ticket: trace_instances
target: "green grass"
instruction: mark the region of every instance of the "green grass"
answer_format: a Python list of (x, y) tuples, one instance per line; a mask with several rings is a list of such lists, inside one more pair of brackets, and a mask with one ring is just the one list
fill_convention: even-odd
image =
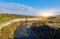
[[(13, 38), (14, 32), (18, 26), (17, 24), (21, 23), (19, 22), (18, 22), (8, 25), (8, 28), (7, 26), (2, 28), (0, 31), (0, 36), (1, 38), (0, 39), (2, 39), (2, 37), (7, 37), (6, 38), (6, 39), (9, 38)], [(31, 18), (35, 16), (30, 16), (20, 15), (14, 14), (10, 14), (4, 13), (6, 14), (0, 14), (0, 24), (8, 21), (16, 18)], [(56, 19), (54, 18), (49, 18), (53, 20), (50, 21), (55, 22), (60, 22), (60, 18), (57, 17)], [(35, 25), (39, 26), (40, 24), (42, 26), (41, 22), (42, 22), (41, 20), (40, 22), (38, 21), (39, 22), (34, 21), (35, 22), (37, 23), (33, 25)], [(50, 19), (46, 20), (46, 21), (44, 20), (43, 22), (47, 23), (45, 22), (47, 21), (49, 23), (48, 20)], [(49, 27), (56, 27), (54, 26), (50, 25), (52, 26)], [(51, 24), (52, 24), (52, 23), (51, 22)], [(54, 23), (54, 25), (55, 25), (55, 24)], [(4, 39), (5, 39), (5, 38), (4, 38)]]
[(12, 14), (4, 13), (0, 13), (0, 24), (13, 19), (20, 18), (31, 18), (36, 16), (28, 16), (16, 14)]
[(12, 18), (5, 17), (5, 18), (0, 19), (0, 23), (2, 23), (6, 22), (10, 20), (12, 20)]
[[(14, 38), (14, 32), (16, 29), (19, 23), (20, 22), (15, 22), (15, 23), (8, 25), (8, 28), (7, 26), (3, 27), (0, 31), (0, 37), (2, 37), (0, 39), (1, 39), (3, 38), (4, 39), (13, 38)], [(3, 37), (4, 37), (6, 38), (4, 38)]]

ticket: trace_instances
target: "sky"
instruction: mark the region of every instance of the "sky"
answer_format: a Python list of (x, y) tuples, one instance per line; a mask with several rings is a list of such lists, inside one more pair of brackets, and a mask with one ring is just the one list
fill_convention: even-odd
[(40, 15), (42, 13), (51, 13), (58, 14), (59, 16), (60, 12), (60, 0), (0, 0), (0, 13), (13, 13), (17, 14), (30, 15)]

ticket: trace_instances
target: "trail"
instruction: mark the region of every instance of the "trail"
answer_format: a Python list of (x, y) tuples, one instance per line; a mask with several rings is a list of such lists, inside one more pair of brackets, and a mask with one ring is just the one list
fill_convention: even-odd
[(2, 29), (2, 28), (11, 24), (15, 22), (23, 21), (27, 21), (25, 20), (30, 21), (36, 20), (40, 20), (42, 19), (32, 18), (27, 18), (29, 19), (23, 18), (15, 18), (17, 19), (13, 19), (4, 23), (0, 24), (0, 29)]
[(11, 24), (15, 22), (17, 22), (21, 20), (19, 19), (14, 19), (9, 21), (8, 21), (4, 23), (1, 23), (0, 25), (0, 29), (2, 29), (2, 28)]

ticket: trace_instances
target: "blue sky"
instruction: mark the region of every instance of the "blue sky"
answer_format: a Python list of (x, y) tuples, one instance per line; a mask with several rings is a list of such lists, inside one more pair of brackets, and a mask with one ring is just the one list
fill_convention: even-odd
[(11, 2), (23, 4), (33, 7), (40, 8), (46, 8), (59, 7), (60, 9), (60, 0), (0, 0), (0, 2)]
[[(60, 10), (60, 0), (0, 0), (0, 4), (2, 4), (2, 3), (7, 3), (5, 5), (8, 4), (9, 7), (9, 4), (11, 5), (12, 4), (15, 5), (15, 4), (20, 4), (21, 5), (27, 6), (27, 7), (32, 8), (32, 10), (28, 12), (27, 11), (25, 11), (26, 13), (24, 13), (24, 10), (22, 10), (21, 14), (26, 14), (29, 15), (30, 14), (31, 15), (31, 14), (33, 15), (35, 12), (37, 13), (38, 12), (41, 13), (41, 10), (42, 12), (48, 12), (48, 11), (51, 12), (53, 10), (54, 11), (54, 10), (57, 11), (55, 13), (58, 12), (57, 14), (60, 14), (59, 10)], [(19, 11), (17, 12), (16, 11), (13, 12), (13, 11), (10, 10), (9, 12), (14, 13), (15, 12), (19, 14), (20, 13)], [(4, 10), (5, 10), (5, 12), (8, 12), (8, 11), (7, 11), (4, 9), (4, 10), (0, 10), (4, 12)], [(15, 4), (13, 4), (14, 2)], [(31, 13), (32, 11), (33, 13)], [(26, 8), (26, 7), (23, 7)], [(10, 4), (10, 3), (12, 3)], [(9, 4), (8, 4), (9, 3)], [(3, 4), (4, 5), (4, 4)], [(1, 6), (1, 5), (0, 5)], [(5, 6), (6, 7), (6, 6)], [(30, 9), (29, 9), (30, 10)], [(38, 10), (37, 10), (38, 9)]]

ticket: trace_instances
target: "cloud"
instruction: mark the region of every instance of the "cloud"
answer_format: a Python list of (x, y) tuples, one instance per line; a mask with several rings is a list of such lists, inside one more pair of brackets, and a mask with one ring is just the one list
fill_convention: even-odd
[(12, 13), (21, 14), (30, 15), (34, 15), (38, 10), (34, 8), (21, 4), (13, 3), (0, 3), (0, 13)]
[(42, 15), (40, 14), (47, 13), (48, 14), (49, 13), (53, 15), (55, 15), (60, 14), (60, 9), (54, 8), (50, 8), (52, 9), (47, 9), (39, 10), (37, 15)]
[(42, 13), (49, 13), (47, 12), (52, 13), (56, 13), (60, 14), (60, 9), (53, 9), (55, 8), (47, 9), (38, 9), (31, 7), (30, 7), (26, 5), (15, 3), (0, 3), (0, 13), (13, 13), (17, 14), (30, 15), (38, 15)]

